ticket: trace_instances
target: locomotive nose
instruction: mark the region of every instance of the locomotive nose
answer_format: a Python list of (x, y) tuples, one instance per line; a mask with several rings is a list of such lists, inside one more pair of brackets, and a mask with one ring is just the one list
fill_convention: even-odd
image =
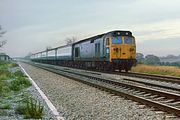
[(121, 55), (121, 59), (132, 59), (133, 57), (134, 52), (134, 48), (133, 48), (130, 46), (123, 46), (122, 49)]
[(132, 59), (133, 58), (135, 54), (135, 50), (132, 46), (126, 45), (123, 45), (119, 46), (113, 46), (112, 51), (112, 57), (110, 58), (115, 59)]

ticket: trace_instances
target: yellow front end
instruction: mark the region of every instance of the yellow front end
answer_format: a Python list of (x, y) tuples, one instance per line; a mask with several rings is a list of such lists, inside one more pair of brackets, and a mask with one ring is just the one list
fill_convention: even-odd
[(109, 48), (109, 60), (113, 69), (125, 70), (126, 71), (130, 70), (132, 66), (136, 63), (136, 48), (135, 41), (134, 37), (130, 36), (132, 37), (126, 36), (119, 36), (115, 37), (111, 37), (109, 38), (107, 43), (109, 43), (108, 46), (106, 45), (107, 48)]
[[(128, 59), (126, 60), (131, 59), (135, 59), (136, 55), (136, 50), (135, 39), (133, 37), (121, 36), (122, 37), (110, 38), (111, 43), (110, 41), (110, 61), (115, 60)], [(119, 41), (121, 42), (118, 42)]]
[(129, 45), (112, 45), (110, 55), (110, 61), (117, 59), (135, 59), (135, 54), (136, 56), (135, 50), (135, 46)]

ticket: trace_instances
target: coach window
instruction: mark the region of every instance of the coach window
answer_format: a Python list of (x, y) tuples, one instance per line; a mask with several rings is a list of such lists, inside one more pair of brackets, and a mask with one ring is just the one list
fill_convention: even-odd
[(109, 38), (106, 38), (106, 44), (107, 46), (111, 43), (110, 42)]
[(75, 50), (75, 57), (79, 57), (80, 56), (79, 51), (80, 53), (79, 48), (80, 47), (76, 47)]

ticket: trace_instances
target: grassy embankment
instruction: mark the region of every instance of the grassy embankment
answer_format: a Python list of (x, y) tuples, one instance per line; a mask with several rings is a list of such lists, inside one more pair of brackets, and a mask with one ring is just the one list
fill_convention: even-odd
[(131, 71), (134, 72), (144, 73), (151, 74), (164, 75), (169, 76), (173, 76), (180, 77), (180, 69), (179, 67), (167, 66), (156, 66), (150, 65), (138, 64), (137, 66), (133, 67)]
[(0, 116), (7, 116), (8, 114), (8, 109), (14, 109), (14, 105), (16, 113), (24, 115), (25, 118), (42, 118), (42, 114), (43, 108), (44, 107), (40, 106), (40, 102), (38, 105), (37, 101), (32, 98), (31, 98), (30, 94), (25, 93), (25, 89), (26, 89), (31, 86), (31, 84), (27, 79), (27, 78), (21, 71), (18, 66), (18, 64), (10, 62), (2, 61), (0, 61)]

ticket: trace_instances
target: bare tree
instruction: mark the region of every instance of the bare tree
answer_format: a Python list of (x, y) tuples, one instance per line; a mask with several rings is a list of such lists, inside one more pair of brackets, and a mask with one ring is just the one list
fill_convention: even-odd
[(51, 46), (47, 46), (46, 49), (46, 51), (50, 50), (52, 47)]
[(76, 37), (72, 36), (74, 37), (68, 38), (66, 38), (66, 43), (67, 45), (71, 45), (77, 41)]
[[(1, 25), (0, 26), (0, 37), (4, 37), (3, 36), (6, 32), (7, 31), (3, 31)], [(0, 48), (6, 44), (8, 42), (5, 40), (0, 40)]]
[(32, 54), (30, 51), (24, 58), (26, 59), (30, 59), (30, 58)]
[(2, 40), (1, 42), (0, 40), (0, 48), (6, 44), (8, 42), (6, 40)]

